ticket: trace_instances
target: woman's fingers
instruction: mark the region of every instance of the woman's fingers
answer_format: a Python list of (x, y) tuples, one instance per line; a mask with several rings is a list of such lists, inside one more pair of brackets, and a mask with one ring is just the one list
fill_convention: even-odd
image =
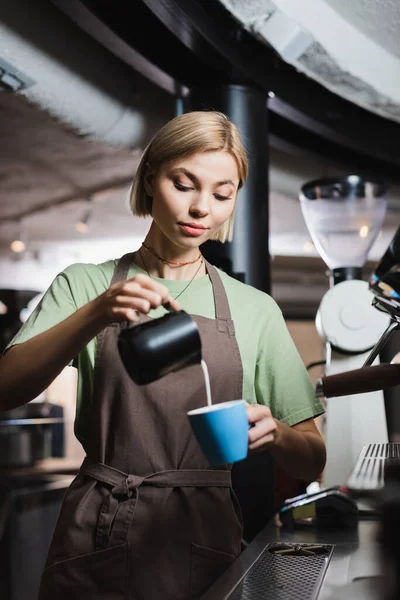
[(102, 310), (107, 317), (108, 321), (118, 320), (117, 321), (127, 320), (135, 322), (139, 321), (138, 312), (146, 314), (152, 309), (155, 309), (162, 305), (170, 305), (176, 311), (181, 310), (178, 302), (171, 298), (169, 294), (168, 288), (143, 274), (138, 274), (135, 277), (113, 285), (101, 297)]
[(153, 290), (143, 287), (137, 283), (125, 283), (117, 292), (115, 299), (116, 299), (116, 302), (122, 302), (131, 299), (139, 298), (148, 302), (150, 306), (148, 310), (151, 308), (156, 308), (163, 303), (163, 296), (157, 291)]
[(137, 295), (149, 301), (151, 305), (151, 308), (156, 308), (161, 305), (171, 305), (175, 311), (180, 311), (180, 304), (170, 296), (168, 288), (143, 274), (139, 274), (129, 280), (126, 280), (123, 284), (122, 292), (131, 295)]
[(153, 305), (148, 299), (138, 296), (133, 297), (120, 295), (115, 297), (114, 308), (123, 308), (132, 309), (146, 314), (152, 309), (150, 308), (155, 308), (160, 305), (160, 303)]
[(179, 311), (180, 310), (180, 306), (178, 302), (169, 296), (166, 302), (163, 302), (164, 305), (167, 304), (171, 305), (172, 307), (175, 311)]
[(169, 291), (167, 287), (158, 282), (146, 275), (142, 274), (137, 274), (132, 278), (125, 281), (124, 284), (138, 284), (141, 288), (149, 290), (161, 296), (163, 302), (165, 302), (169, 295)]
[(251, 443), (250, 442), (248, 447), (250, 451), (263, 450), (264, 450), (266, 445), (270, 444), (274, 441), (275, 437), (276, 436), (272, 433), (271, 433), (257, 440), (256, 442)]
[(150, 306), (144, 308), (144, 312), (148, 312), (152, 308), (156, 308), (165, 302), (169, 295), (168, 289), (165, 286), (161, 285), (144, 275), (139, 275), (110, 287), (110, 295), (114, 297), (116, 303), (120, 304), (125, 302), (129, 303), (129, 299), (139, 298), (148, 301)]
[(269, 408), (265, 406), (257, 404), (247, 404), (246, 410), (249, 423), (253, 424), (248, 433), (249, 447), (250, 451), (261, 449), (274, 441), (277, 429), (277, 425), (273, 417)]

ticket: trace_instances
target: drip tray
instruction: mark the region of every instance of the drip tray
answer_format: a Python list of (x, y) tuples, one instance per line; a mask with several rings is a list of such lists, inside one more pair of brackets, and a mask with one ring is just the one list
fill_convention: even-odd
[(253, 566), (230, 595), (228, 600), (312, 600), (316, 599), (334, 549), (333, 545), (274, 543), (268, 545)]

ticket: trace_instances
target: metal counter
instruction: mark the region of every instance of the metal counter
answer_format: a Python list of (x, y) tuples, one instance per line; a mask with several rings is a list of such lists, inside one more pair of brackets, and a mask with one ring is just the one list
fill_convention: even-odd
[[(271, 571), (269, 583), (262, 592), (255, 587), (260, 585), (260, 577), (254, 577), (255, 571), (259, 570), (268, 545), (278, 542), (283, 543), (311, 543), (334, 545), (333, 551), (317, 594), (309, 596), (321, 600), (381, 600), (383, 580), (379, 557), (379, 550), (376, 539), (379, 524), (374, 519), (359, 520), (358, 527), (351, 530), (319, 531), (312, 527), (300, 527), (291, 533), (278, 527), (272, 522), (264, 529), (208, 591), (203, 595), (202, 600), (242, 600), (263, 598), (265, 600), (276, 600), (287, 597), (283, 589), (285, 585), (281, 574)], [(299, 593), (297, 597), (305, 600), (306, 596)], [(263, 573), (265, 582), (269, 573)], [(294, 559), (288, 557), (283, 560), (289, 561)], [(300, 583), (303, 575), (299, 573)], [(272, 589), (276, 581), (276, 590)]]

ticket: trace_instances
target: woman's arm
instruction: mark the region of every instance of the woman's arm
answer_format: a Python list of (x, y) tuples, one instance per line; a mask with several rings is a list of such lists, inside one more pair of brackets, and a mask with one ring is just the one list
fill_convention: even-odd
[(324, 441), (317, 428), (313, 419), (308, 419), (291, 427), (273, 418), (270, 409), (265, 406), (254, 404), (248, 404), (247, 411), (249, 422), (256, 425), (249, 430), (249, 451), (268, 450), (277, 462), (288, 474), (297, 479), (311, 482), (317, 479), (324, 469), (326, 460), (326, 450)]
[(12, 347), (0, 361), (0, 410), (7, 410), (24, 404), (36, 397), (49, 386), (54, 379), (62, 370), (79, 352), (104, 326), (101, 316), (95, 309), (91, 301), (59, 324), (27, 341)]
[(105, 292), (50, 329), (22, 343), (12, 347), (0, 361), (0, 411), (10, 409), (24, 404), (36, 397), (48, 386), (61, 371), (80, 351), (83, 347), (107, 325), (112, 322), (128, 320), (133, 321), (137, 320), (137, 311), (147, 313), (152, 308), (156, 308), (168, 300), (179, 310), (178, 305), (168, 297), (168, 289), (141, 273), (131, 279), (113, 285)]
[(278, 465), (289, 475), (298, 480), (313, 481), (320, 475), (325, 466), (326, 454), (324, 441), (319, 433), (314, 421), (315, 416), (323, 413), (324, 409), (316, 395), (314, 387), (288, 329), (279, 306), (270, 298), (263, 312), (259, 311), (260, 333), (257, 356), (257, 366), (255, 376), (255, 387), (257, 403), (248, 406), (248, 419), (258, 425), (249, 430), (249, 450), (268, 449)]

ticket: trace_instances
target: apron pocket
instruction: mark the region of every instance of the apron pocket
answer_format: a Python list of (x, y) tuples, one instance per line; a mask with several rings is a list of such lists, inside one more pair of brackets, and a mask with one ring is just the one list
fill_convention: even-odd
[(200, 598), (207, 588), (211, 586), (235, 559), (234, 555), (209, 548), (192, 543), (191, 550), (190, 582), (191, 594), (192, 599)]
[(129, 552), (129, 542), (105, 550), (83, 555), (56, 563), (45, 569), (42, 577), (39, 600), (126, 600), (128, 596)]

